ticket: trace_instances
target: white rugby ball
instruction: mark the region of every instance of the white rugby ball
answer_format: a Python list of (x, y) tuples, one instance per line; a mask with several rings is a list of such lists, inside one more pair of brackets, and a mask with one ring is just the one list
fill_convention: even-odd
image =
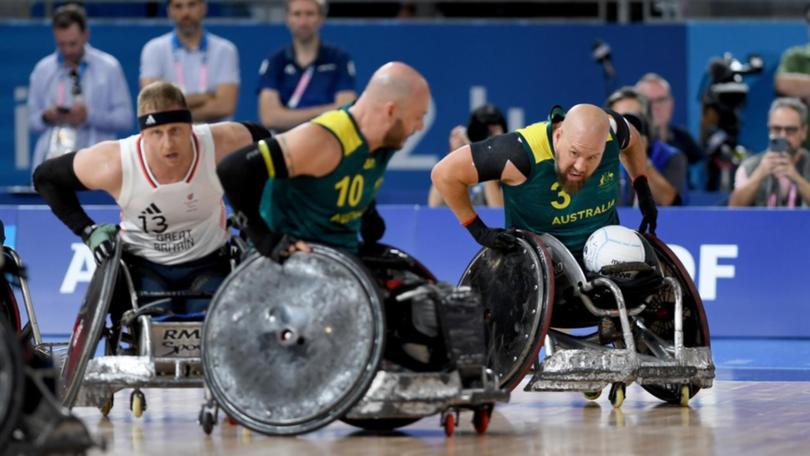
[(585, 266), (588, 271), (599, 273), (604, 266), (630, 262), (645, 262), (644, 246), (637, 232), (628, 228), (618, 225), (610, 225), (601, 228), (592, 233), (584, 246), (583, 255)]

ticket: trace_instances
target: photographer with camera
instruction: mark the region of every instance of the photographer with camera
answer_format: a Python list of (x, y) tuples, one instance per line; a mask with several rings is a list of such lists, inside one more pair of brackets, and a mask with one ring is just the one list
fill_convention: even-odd
[(773, 102), (769, 111), (768, 129), (770, 137), (769, 147), (765, 152), (749, 157), (742, 162), (735, 175), (735, 188), (730, 197), (729, 206), (742, 207), (748, 206), (767, 207), (787, 207), (791, 208), (810, 205), (810, 158), (807, 150), (801, 146), (807, 135), (807, 109), (799, 98), (777, 98)]
[(701, 142), (708, 158), (706, 191), (731, 191), (733, 187), (733, 178), (736, 169), (748, 154), (748, 150), (738, 143), (738, 137), (743, 124), (741, 111), (746, 103), (749, 87), (743, 76), (758, 74), (762, 72), (764, 65), (762, 58), (756, 55), (749, 55), (746, 63), (741, 62), (728, 52), (721, 57), (711, 59), (702, 83), (701, 96), (702, 115), (701, 120)]
[[(478, 142), (488, 138), (508, 132), (508, 128), (503, 113), (493, 104), (485, 104), (472, 111), (466, 127), (459, 125), (452, 129), (449, 138), (449, 153), (473, 142)], [(503, 196), (500, 184), (496, 181), (486, 181), (471, 187), (469, 191), (472, 203), (476, 206), (497, 207), (503, 207)], [(440, 207), (446, 205), (444, 199), (435, 186), (431, 185), (428, 197), (428, 207)]]
[[(687, 168), (688, 162), (684, 153), (656, 138), (656, 131), (649, 126), (650, 113), (649, 100), (633, 87), (626, 86), (612, 93), (607, 100), (606, 104), (607, 108), (625, 116), (638, 130), (647, 153), (648, 163), (646, 174), (656, 203), (661, 206), (674, 206), (685, 205), (688, 201), (687, 176)], [(634, 205), (635, 195), (626, 170), (622, 168), (620, 205)]]

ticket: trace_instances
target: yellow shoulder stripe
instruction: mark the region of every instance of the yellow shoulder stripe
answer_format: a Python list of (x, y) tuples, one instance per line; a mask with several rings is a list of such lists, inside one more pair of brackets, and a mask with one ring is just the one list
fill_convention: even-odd
[(546, 160), (553, 159), (553, 156), (547, 134), (547, 122), (539, 122), (517, 130), (517, 131), (528, 143), (528, 145), (534, 157), (535, 163), (539, 163)]
[(274, 166), (270, 152), (267, 143), (263, 140), (258, 141), (258, 148), (264, 160), (267, 169), (268, 175), (271, 179), (275, 177), (275, 173)]
[(342, 110), (335, 110), (324, 113), (311, 121), (320, 125), (332, 132), (341, 143), (345, 156), (348, 156), (362, 145), (362, 140), (359, 135), (352, 120), (347, 112)]

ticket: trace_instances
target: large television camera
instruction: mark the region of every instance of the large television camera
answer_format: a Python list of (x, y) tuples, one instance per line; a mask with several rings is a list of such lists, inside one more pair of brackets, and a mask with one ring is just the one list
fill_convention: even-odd
[(745, 104), (749, 88), (743, 76), (762, 73), (764, 65), (762, 58), (756, 55), (749, 55), (747, 63), (742, 63), (727, 52), (721, 57), (710, 60), (702, 85), (701, 96), (702, 111), (701, 124), (701, 142), (708, 158), (708, 179), (706, 189), (710, 191), (730, 191), (733, 187), (733, 173), (747, 153), (746, 149), (737, 143), (741, 124), (741, 109)]

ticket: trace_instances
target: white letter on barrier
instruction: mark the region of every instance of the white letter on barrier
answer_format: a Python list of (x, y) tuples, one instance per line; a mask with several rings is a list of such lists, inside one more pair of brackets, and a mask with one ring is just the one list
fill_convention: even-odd
[(71, 294), (75, 291), (76, 287), (79, 282), (90, 282), (96, 267), (92, 252), (88, 249), (86, 245), (82, 243), (72, 243), (71, 248), (73, 251), (73, 255), (60, 288), (60, 293), (65, 294)]
[(680, 261), (686, 270), (690, 277), (694, 280), (695, 276), (695, 262), (693, 257), (689, 251), (685, 248), (681, 246), (674, 244), (667, 244), (667, 245), (677, 257)]
[(735, 275), (735, 265), (722, 265), (718, 264), (718, 259), (723, 258), (737, 258), (738, 254), (738, 245), (701, 245), (700, 252), (700, 263), (699, 292), (703, 300), (715, 300), (717, 293), (717, 279), (722, 278), (733, 278)]

